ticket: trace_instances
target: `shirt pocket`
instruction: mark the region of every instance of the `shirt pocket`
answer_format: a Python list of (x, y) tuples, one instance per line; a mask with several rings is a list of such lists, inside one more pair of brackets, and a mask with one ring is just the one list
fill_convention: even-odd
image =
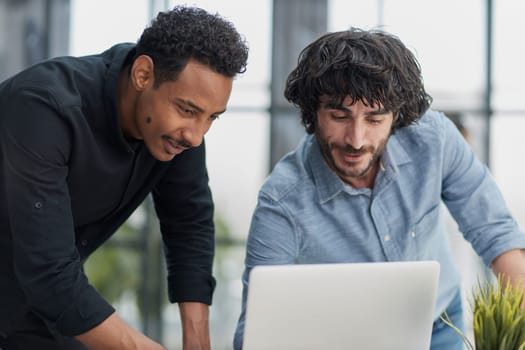
[(410, 227), (408, 234), (408, 239), (412, 241), (410, 245), (415, 248), (415, 255), (418, 260), (432, 259), (436, 254), (439, 249), (440, 243), (436, 241), (439, 240), (439, 222), (440, 210), (439, 206), (436, 206), (422, 216), (415, 224)]

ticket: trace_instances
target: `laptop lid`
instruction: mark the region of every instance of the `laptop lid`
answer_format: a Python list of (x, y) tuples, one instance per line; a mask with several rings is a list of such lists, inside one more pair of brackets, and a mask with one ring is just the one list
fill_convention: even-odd
[(439, 275), (439, 263), (435, 261), (416, 261), (412, 262), (391, 262), (258, 266), (251, 270), (247, 302), (243, 350), (313, 349), (421, 350), (430, 348), (430, 344)]

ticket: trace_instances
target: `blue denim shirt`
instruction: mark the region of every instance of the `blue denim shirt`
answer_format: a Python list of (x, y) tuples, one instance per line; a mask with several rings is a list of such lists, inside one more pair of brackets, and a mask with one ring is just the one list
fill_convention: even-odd
[(234, 341), (236, 350), (241, 348), (249, 273), (255, 265), (276, 264), (332, 263), (419, 260), (438, 260), (441, 268), (435, 318), (445, 309), (459, 290), (460, 276), (454, 264), (441, 211), (444, 203), (458, 224), (460, 230), (488, 266), (501, 253), (514, 248), (525, 248), (525, 236), (519, 229), (487, 168), (475, 157), (471, 149), (452, 122), (440, 112), (428, 111), (418, 123), (398, 130), (389, 139), (373, 189), (356, 189), (345, 183), (328, 167), (321, 154), (314, 135), (306, 135), (295, 151), (285, 156), (277, 165), (261, 189), (249, 232), (245, 265), (242, 310)]

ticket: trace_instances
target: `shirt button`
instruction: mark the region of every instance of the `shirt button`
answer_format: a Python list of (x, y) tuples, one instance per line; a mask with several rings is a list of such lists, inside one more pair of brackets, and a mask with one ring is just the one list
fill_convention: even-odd
[(82, 239), (84, 240), (81, 240), (80, 244), (82, 244), (80, 245), (84, 247), (87, 246), (88, 242), (86, 239)]
[(34, 204), (34, 208), (38, 209), (42, 208), (42, 203), (40, 202), (35, 202)]
[(416, 235), (415, 231), (411, 231), (410, 234), (412, 238), (413, 236), (413, 239)]
[(389, 234), (385, 234), (387, 235), (384, 235), (384, 241), (388, 242), (389, 241), (391, 240), (391, 236)]

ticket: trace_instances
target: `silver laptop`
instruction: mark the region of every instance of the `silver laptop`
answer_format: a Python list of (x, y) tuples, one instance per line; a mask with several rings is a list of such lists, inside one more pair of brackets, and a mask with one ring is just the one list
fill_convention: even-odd
[(440, 267), (437, 261), (418, 261), (414, 262), (391, 262), (297, 265), (257, 266), (251, 271), (247, 302), (243, 350), (267, 350), (318, 349), (393, 350), (429, 350), (430, 344)]

